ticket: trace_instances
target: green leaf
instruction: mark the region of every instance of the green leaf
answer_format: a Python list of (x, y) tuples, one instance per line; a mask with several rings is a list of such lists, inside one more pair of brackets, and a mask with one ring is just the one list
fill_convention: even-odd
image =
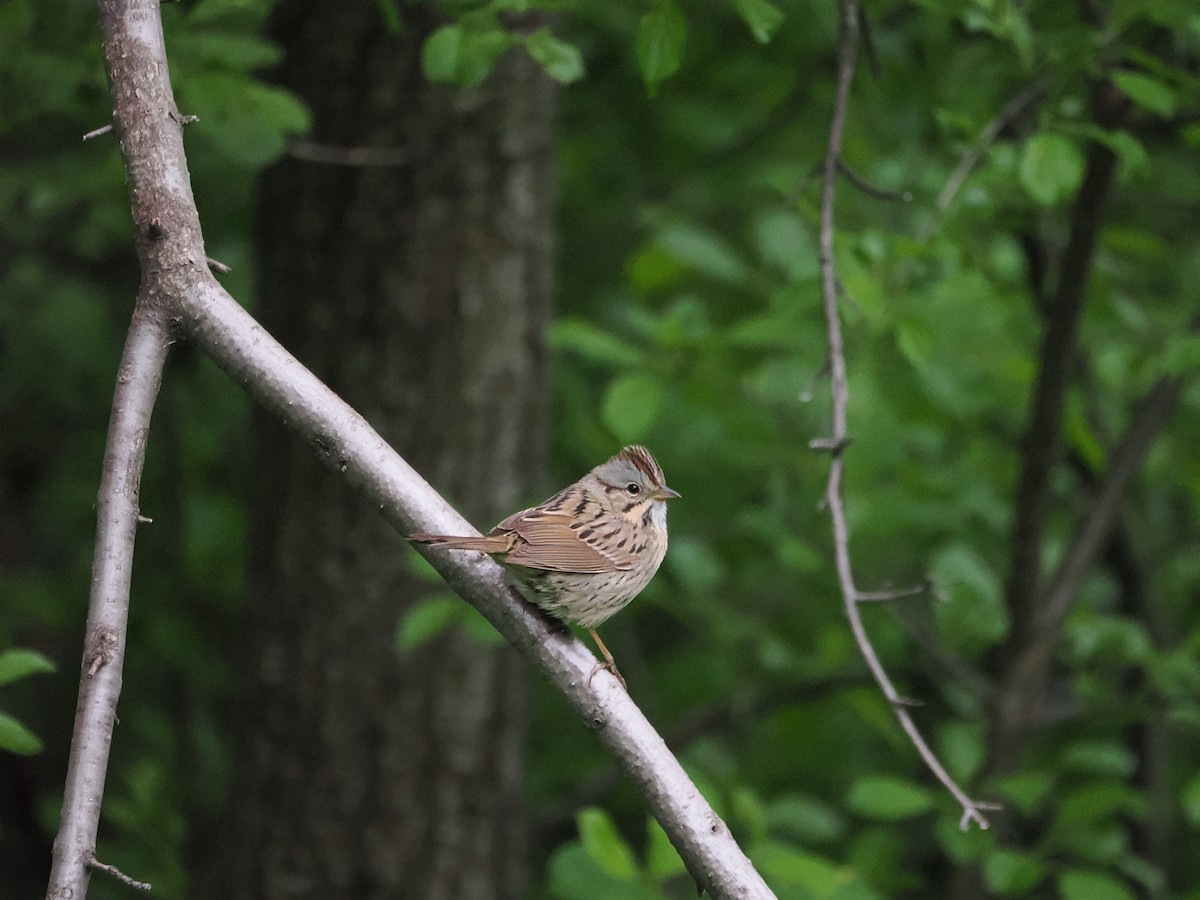
[(689, 270), (678, 257), (660, 244), (648, 243), (635, 251), (630, 257), (626, 267), (632, 287), (640, 293), (651, 294), (664, 292), (678, 284)]
[(399, 653), (406, 654), (453, 628), (457, 629), (483, 645), (504, 644), (504, 639), (484, 617), (473, 607), (454, 594), (443, 593), (424, 598), (415, 604), (399, 621), (395, 637), (395, 647)]
[(1043, 132), (1034, 135), (1024, 144), (1018, 173), (1020, 182), (1033, 199), (1043, 206), (1051, 206), (1073, 192), (1081, 182), (1084, 163), (1083, 156), (1073, 141), (1065, 136)]
[(654, 818), (647, 818), (646, 867), (651, 878), (660, 881), (682, 875), (686, 872), (686, 866), (660, 824)]
[(1101, 141), (1117, 154), (1121, 164), (1122, 175), (1139, 172), (1147, 168), (1149, 159), (1145, 144), (1127, 130), (1106, 131)]
[(999, 850), (988, 857), (984, 864), (984, 875), (990, 889), (999, 894), (1013, 896), (1025, 894), (1045, 876), (1046, 868), (1044, 863), (1036, 856), (1030, 853), (1007, 850)]
[(198, 117), (198, 122), (190, 127), (229, 158), (248, 168), (261, 168), (283, 153), (288, 135), (306, 132), (310, 124), (307, 108), (289, 91), (260, 83), (245, 75), (222, 72), (211, 72), (193, 76), (181, 85), (181, 108)]
[(461, 25), (454, 23), (442, 27), (434, 31), (426, 40), (422, 50), (422, 68), (427, 78), (431, 81), (439, 83), (453, 83), (457, 71), (462, 47), (464, 30)]
[(1109, 665), (1124, 664), (1143, 664), (1153, 652), (1153, 645), (1143, 623), (1113, 615), (1099, 615), (1082, 611), (1069, 620), (1067, 632), (1070, 650), (1077, 660), (1105, 660)]
[(748, 269), (741, 257), (718, 235), (696, 226), (674, 222), (663, 227), (656, 236), (657, 242), (682, 262), (688, 264), (698, 272), (723, 281), (741, 284), (748, 278)]
[(1170, 334), (1163, 350), (1158, 356), (1158, 368), (1164, 374), (1171, 377), (1176, 377), (1193, 373), (1200, 370), (1200, 335), (1188, 332)]
[(805, 844), (836, 841), (840, 839), (846, 832), (846, 822), (836, 809), (820, 800), (806, 795), (785, 795), (769, 803), (767, 810), (768, 825), (772, 831)]
[(961, 864), (983, 860), (992, 852), (995, 852), (995, 832), (972, 828), (965, 832), (960, 827), (959, 815), (957, 811), (952, 815), (939, 816), (934, 826), (938, 841), (949, 858), (955, 862)]
[(425, 598), (413, 605), (401, 619), (398, 626), (396, 636), (396, 648), (403, 652), (409, 652), (434, 638), (452, 627), (458, 619), (458, 607), (464, 602), (452, 594), (440, 594)]
[(652, 376), (640, 373), (622, 376), (611, 383), (604, 398), (601, 415), (606, 426), (623, 442), (635, 441), (643, 437), (656, 420), (664, 398), (664, 390), (660, 381)]
[(41, 741), (21, 723), (6, 713), (0, 712), (0, 749), (21, 755), (32, 755), (40, 752), (43, 746)]
[(1069, 831), (1091, 823), (1104, 824), (1118, 815), (1127, 814), (1136, 818), (1144, 814), (1147, 799), (1126, 781), (1100, 781), (1091, 783), (1068, 792), (1059, 807), (1056, 822), (1058, 828)]
[(397, 0), (376, 0), (376, 6), (384, 25), (385, 31), (392, 36), (401, 33), (402, 22)]
[(1173, 115), (1177, 107), (1177, 103), (1174, 93), (1168, 85), (1158, 79), (1142, 73), (1130, 71), (1116, 71), (1111, 76), (1113, 83), (1136, 104), (1150, 112), (1165, 117)]
[(934, 333), (930, 325), (924, 321), (914, 318), (901, 321), (896, 328), (896, 338), (898, 346), (904, 356), (917, 369), (925, 367), (934, 351), (936, 342)]
[(820, 856), (802, 851), (779, 842), (769, 841), (752, 844), (749, 850), (754, 865), (783, 897), (807, 898), (811, 900), (878, 900), (880, 895), (870, 888), (854, 868), (837, 864)]
[(53, 662), (43, 655), (35, 651), (26, 649), (11, 649), (0, 653), (0, 686), (19, 680), (33, 674), (54, 672), (56, 668)]
[[(237, 34), (222, 30), (194, 28), (182, 35), (177, 48), (173, 47), (182, 59), (198, 69), (215, 69), (246, 73), (273, 65), (281, 59), (283, 54), (280, 48), (261, 37), (251, 34)], [(176, 60), (173, 53), (172, 64)]]
[(752, 839), (762, 839), (766, 837), (767, 826), (766, 811), (762, 801), (752, 789), (743, 786), (733, 788), (730, 798), (730, 816), (735, 830), (746, 834)]
[(653, 9), (642, 17), (636, 40), (636, 51), (641, 73), (651, 95), (655, 93), (659, 83), (677, 71), (680, 67), (687, 28), (684, 16), (672, 0), (658, 0)]
[(944, 764), (955, 778), (966, 781), (974, 777), (982, 768), (985, 755), (985, 742), (980, 728), (967, 723), (957, 722), (944, 725), (938, 730), (938, 753)]
[(1065, 769), (1071, 769), (1089, 774), (1124, 778), (1132, 775), (1136, 767), (1136, 758), (1133, 752), (1117, 741), (1093, 740), (1081, 740), (1068, 745), (1059, 755), (1059, 765)]
[(816, 248), (809, 231), (799, 216), (790, 211), (773, 211), (765, 214), (755, 222), (754, 234), (759, 253), (766, 262), (778, 266), (793, 280), (812, 279), (819, 275), (819, 262)]
[(585, 849), (579, 842), (570, 842), (553, 855), (548, 866), (548, 896), (558, 900), (661, 900), (662, 894), (630, 879), (617, 878), (602, 867)]
[(571, 83), (583, 77), (584, 69), (582, 55), (577, 47), (556, 37), (546, 28), (542, 28), (525, 38), (523, 42), (526, 50), (551, 78), (561, 83)]
[(561, 319), (551, 324), (547, 334), (547, 343), (553, 349), (570, 351), (590, 361), (614, 368), (627, 368), (641, 365), (644, 361), (644, 353), (625, 340), (599, 328), (584, 319)]
[(954, 543), (939, 550), (930, 562), (930, 573), (940, 602), (933, 608), (939, 629), (947, 640), (969, 652), (978, 652), (999, 641), (1007, 631), (1007, 611), (1003, 602), (1000, 580), (987, 561), (973, 548), (961, 543)]
[(1119, 880), (1103, 872), (1084, 870), (1070, 870), (1061, 874), (1058, 879), (1058, 887), (1061, 900), (1134, 900), (1135, 895)]
[(769, 43), (778, 28), (785, 18), (781, 10), (768, 0), (735, 0), (735, 5), (739, 14), (749, 27), (756, 40), (763, 44)]
[(1193, 827), (1200, 828), (1200, 774), (1192, 777), (1186, 784), (1181, 793), (1181, 806), (1185, 818)]
[(467, 28), (458, 22), (440, 28), (430, 35), (422, 49), (422, 66), (427, 78), (436, 83), (451, 83), (463, 88), (470, 88), (478, 85), (487, 77), (497, 59), (512, 46), (515, 39), (497, 24), (486, 27)]
[(867, 776), (857, 780), (851, 788), (847, 800), (848, 806), (865, 817), (888, 821), (902, 820), (924, 813), (933, 808), (933, 792), (910, 781), (892, 776)]
[(612, 820), (606, 812), (597, 808), (585, 808), (577, 814), (577, 824), (582, 843), (589, 856), (594, 860), (608, 873), (619, 879), (632, 879), (637, 873), (637, 865), (633, 852), (619, 832)]

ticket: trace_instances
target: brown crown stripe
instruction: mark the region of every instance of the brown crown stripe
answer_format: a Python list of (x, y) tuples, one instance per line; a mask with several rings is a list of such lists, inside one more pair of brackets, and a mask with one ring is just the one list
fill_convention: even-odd
[(640, 445), (631, 445), (622, 450), (620, 456), (630, 462), (645, 475), (653, 483), (659, 485), (665, 484), (665, 477), (661, 468), (651, 453), (644, 447)]

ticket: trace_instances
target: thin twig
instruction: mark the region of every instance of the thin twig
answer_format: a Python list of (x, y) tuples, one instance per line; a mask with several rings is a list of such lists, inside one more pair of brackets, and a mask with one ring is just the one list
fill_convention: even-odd
[(232, 271), (231, 267), (216, 259), (215, 258), (206, 256), (206, 263), (211, 269), (221, 274), (228, 274)]
[(985, 830), (989, 824), (982, 811), (996, 807), (970, 799), (944, 768), (924, 739), (908, 712), (906, 700), (898, 693), (882, 665), (866, 632), (857, 600), (861, 593), (855, 587), (849, 549), (849, 530), (842, 494), (844, 467), (844, 449), (847, 437), (848, 383), (841, 325), (837, 306), (838, 294), (834, 258), (834, 201), (836, 178), (850, 90), (856, 63), (859, 34), (859, 0), (842, 0), (838, 45), (838, 66), (837, 85), (824, 164), (820, 219), (820, 258), (823, 302), (828, 333), (832, 402), (832, 435), (829, 441), (832, 457), (826, 495), (834, 532), (836, 566), (845, 612), (858, 647), (887, 701), (924, 762), (960, 805), (963, 813), (959, 826), (965, 830), (973, 821)]
[(920, 596), (928, 592), (931, 587), (931, 581), (927, 579), (921, 583), (907, 588), (865, 592), (859, 591), (854, 598), (857, 603), (883, 603)]
[(391, 167), (407, 165), (411, 160), (411, 154), (404, 148), (357, 146), (338, 146), (297, 139), (292, 141), (288, 147), (288, 153), (295, 158), (310, 162), (350, 167)]
[(939, 212), (944, 212), (953, 201), (966, 179), (982, 157), (984, 153), (1004, 128), (1041, 95), (1043, 89), (1039, 81), (1027, 86), (1010, 100), (983, 128), (975, 142), (959, 162), (947, 180), (936, 201), (936, 207)]
[(1002, 771), (1012, 765), (1021, 741), (1042, 712), (1040, 702), (1054, 653), (1061, 639), (1062, 625), (1095, 559), (1112, 532), (1120, 510), (1120, 503), (1131, 480), (1140, 469), (1145, 457), (1177, 406), (1184, 384), (1182, 377), (1172, 377), (1158, 381), (1138, 405), (1137, 411), (1112, 455), (1102, 484), (1090, 503), (1078, 529), (1043, 595), (1039, 593), (1025, 640), (1014, 646), (998, 699), (998, 748), (1004, 755), (998, 758), (996, 768)]
[(113, 126), (111, 123), (84, 134), (82, 138), (83, 141), (88, 141), (100, 136), (107, 134), (113, 131)]
[(1139, 404), (1137, 412), (1112, 456), (1104, 482), (1090, 504), (1079, 531), (1070, 545), (1050, 583), (1046, 599), (1042, 606), (1045, 619), (1055, 633), (1065, 617), (1073, 600), (1077, 595), (1088, 570), (1110, 533), (1119, 513), (1119, 504), (1129, 483), (1141, 467), (1148, 452), (1176, 408), (1184, 383), (1182, 377), (1163, 378), (1156, 383)]
[(840, 157), (837, 162), (838, 169), (847, 179), (854, 186), (867, 195), (875, 198), (893, 202), (912, 202), (913, 194), (909, 191), (897, 191), (881, 187), (870, 182), (851, 168)]
[(139, 891), (148, 892), (152, 889), (151, 883), (138, 881), (120, 871), (117, 867), (99, 861), (94, 854), (90, 853), (85, 856), (85, 861), (88, 868), (106, 873), (121, 882)]

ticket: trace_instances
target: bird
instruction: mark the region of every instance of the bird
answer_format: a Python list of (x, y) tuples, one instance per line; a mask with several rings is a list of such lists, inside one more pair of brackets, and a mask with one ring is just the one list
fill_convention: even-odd
[(655, 575), (667, 552), (667, 501), (681, 496), (666, 484), (663, 471), (651, 452), (642, 445), (630, 445), (539, 505), (509, 515), (485, 536), (460, 536), (417, 533), (407, 536), (410, 541), (448, 550), (477, 551), (490, 555), (513, 574), (518, 588), (525, 599), (556, 618), (587, 629), (605, 659), (592, 670), (589, 683), (599, 670), (608, 669), (626, 689), (626, 682), (596, 628), (634, 599)]

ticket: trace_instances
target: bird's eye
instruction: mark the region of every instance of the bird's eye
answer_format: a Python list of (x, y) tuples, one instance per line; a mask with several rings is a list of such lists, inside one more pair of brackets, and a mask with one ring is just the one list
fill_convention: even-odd
[(627, 492), (631, 495), (637, 496), (641, 491), (641, 486), (636, 483), (629, 483), (626, 487)]

